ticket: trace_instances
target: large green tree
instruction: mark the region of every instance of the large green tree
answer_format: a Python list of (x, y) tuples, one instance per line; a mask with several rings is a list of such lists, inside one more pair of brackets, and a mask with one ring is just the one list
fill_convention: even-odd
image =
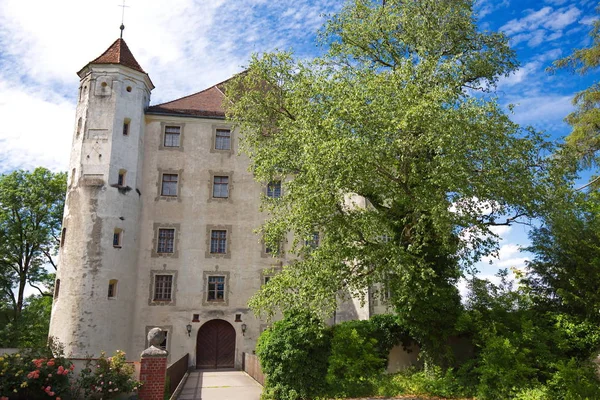
[(37, 168), (32, 172), (20, 170), (0, 176), (0, 317), (5, 325), (18, 326), (25, 304), (25, 289), (28, 284), (39, 291), (41, 296), (52, 296), (52, 292), (48, 289), (54, 282), (46, 266), (57, 267), (54, 260), (60, 241), (60, 233), (66, 186), (66, 173), (54, 173), (44, 168)]
[[(391, 0), (384, 3), (368, 0), (349, 0), (338, 14), (331, 16), (320, 32), (320, 42), (327, 52), (314, 60), (301, 60), (284, 51), (253, 57), (247, 70), (227, 85), (227, 115), (243, 131), (243, 150), (250, 156), (252, 169), (258, 181), (284, 180), (282, 198), (265, 200), (264, 208), (272, 215), (261, 231), (272, 248), (290, 232), (294, 233), (293, 252), (300, 256), (288, 265), (251, 300), (251, 307), (270, 316), (278, 309), (307, 308), (331, 314), (341, 294), (364, 295), (367, 289), (382, 282), (401, 320), (422, 343), (431, 347), (451, 331), (461, 305), (456, 283), (465, 267), (497, 248), (497, 238), (490, 230), (492, 226), (509, 224), (538, 214), (544, 190), (540, 179), (545, 169), (545, 142), (539, 134), (514, 124), (498, 103), (493, 91), (498, 78), (510, 74), (518, 65), (504, 34), (478, 31), (470, 0)], [(314, 247), (313, 232), (320, 232), (319, 247)]]

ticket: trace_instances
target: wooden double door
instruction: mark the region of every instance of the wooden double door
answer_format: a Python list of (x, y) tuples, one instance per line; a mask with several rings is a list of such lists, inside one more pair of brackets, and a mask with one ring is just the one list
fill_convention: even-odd
[(235, 352), (236, 332), (232, 325), (226, 321), (218, 319), (214, 319), (205, 323), (198, 331), (196, 349), (196, 367), (204, 369), (234, 368), (235, 358)]

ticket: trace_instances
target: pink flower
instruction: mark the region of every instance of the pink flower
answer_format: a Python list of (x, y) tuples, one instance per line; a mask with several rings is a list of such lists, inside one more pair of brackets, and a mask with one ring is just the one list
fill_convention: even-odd
[(52, 377), (52, 374), (48, 374), (48, 378)]
[(0, 400), (9, 400), (9, 398), (4, 396), (2, 396), (1, 398), (0, 396)]
[(55, 365), (55, 361), (53, 359), (47, 362), (48, 367), (49, 366), (53, 366)]

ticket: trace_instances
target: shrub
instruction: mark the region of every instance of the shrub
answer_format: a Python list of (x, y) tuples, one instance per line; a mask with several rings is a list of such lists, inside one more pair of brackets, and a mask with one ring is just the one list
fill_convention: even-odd
[(600, 399), (600, 383), (592, 366), (588, 364), (580, 364), (573, 358), (568, 361), (561, 361), (556, 365), (557, 370), (547, 385), (550, 398), (555, 399), (573, 400), (596, 399)]
[(88, 360), (78, 379), (78, 385), (83, 392), (84, 398), (94, 398), (111, 399), (123, 393), (130, 393), (138, 389), (142, 383), (133, 379), (134, 369), (132, 365), (126, 363), (125, 354), (123, 351), (117, 350), (113, 356), (107, 358), (104, 351), (98, 360)]
[(377, 341), (362, 334), (351, 324), (342, 323), (333, 328), (333, 336), (331, 344), (331, 355), (328, 360), (329, 364), (326, 379), (332, 395), (341, 396), (361, 396), (371, 394), (373, 390), (372, 381), (385, 369), (386, 359), (381, 357), (377, 348)]
[(291, 400), (308, 399), (314, 398), (324, 394), (326, 390), (327, 361), (330, 353), (330, 337), (321, 320), (305, 311), (292, 311), (287, 313), (281, 321), (276, 322), (260, 336), (257, 346), (257, 352), (263, 371), (267, 376), (263, 399)]
[(73, 365), (61, 356), (33, 358), (28, 355), (15, 354), (0, 356), (0, 399), (5, 400), (22, 400), (53, 399), (62, 400), (71, 398), (71, 391), (69, 377), (73, 369)]
[[(393, 375), (390, 379), (381, 380), (382, 384), (377, 390), (377, 394), (390, 396), (398, 394), (419, 395), (428, 395), (445, 397), (449, 398), (466, 396), (467, 394), (453, 370), (449, 369), (445, 371), (438, 367), (432, 367), (425, 370), (418, 370), (414, 368), (410, 368)], [(390, 387), (393, 388), (393, 392), (388, 391)]]

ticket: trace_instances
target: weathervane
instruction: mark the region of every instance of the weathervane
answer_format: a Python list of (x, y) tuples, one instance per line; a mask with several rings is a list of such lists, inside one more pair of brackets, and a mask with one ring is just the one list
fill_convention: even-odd
[(123, 0), (123, 4), (118, 6), (121, 7), (122, 7), (122, 22), (120, 26), (121, 33), (120, 35), (121, 40), (123, 36), (123, 32), (125, 28), (124, 23), (124, 16), (125, 8), (126, 8), (130, 7), (125, 5), (125, 0)]

